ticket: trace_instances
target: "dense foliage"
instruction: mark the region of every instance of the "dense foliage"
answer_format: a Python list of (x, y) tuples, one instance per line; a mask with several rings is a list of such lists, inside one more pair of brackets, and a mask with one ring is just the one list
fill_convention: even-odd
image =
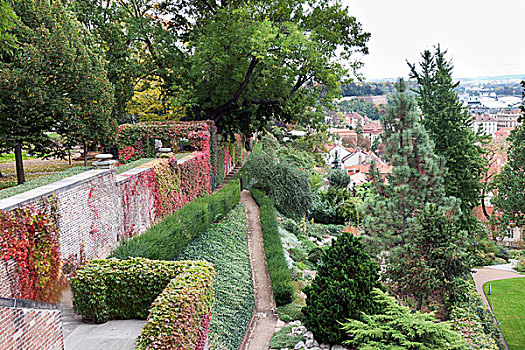
[(465, 298), (453, 301), (450, 306), (451, 311), (449, 317), (455, 330), (461, 334), (470, 349), (503, 350), (507, 348), (501, 340), (501, 334), (495, 322), (494, 317), (490, 309), (483, 301), (481, 296), (477, 291), (473, 283), (471, 281), (465, 288)]
[(0, 152), (15, 150), (17, 157), (17, 172), (19, 184), (25, 182), (21, 154), (22, 146), (36, 155), (63, 154), (64, 149), (51, 139), (46, 132), (59, 131), (69, 144), (73, 142), (87, 143), (91, 141), (108, 142), (114, 137), (116, 124), (110, 118), (113, 101), (113, 87), (106, 78), (105, 64), (96, 45), (87, 31), (64, 6), (61, 1), (37, 0), (22, 0), (14, 2), (14, 8), (19, 20), (13, 31), (19, 43), (18, 48), (0, 60), (0, 134)]
[(270, 154), (264, 151), (254, 151), (248, 159), (245, 166), (245, 171), (249, 176), (254, 188), (261, 190), (267, 195), (273, 199), (275, 204), (279, 211), (290, 217), (299, 218), (305, 215), (311, 203), (312, 195), (310, 188), (310, 183), (308, 175), (291, 164), (283, 162), (279, 162)]
[(56, 198), (52, 197), (43, 200), (37, 207), (28, 206), (10, 211), (0, 211), (0, 227), (1, 237), (0, 260), (6, 271), (6, 279), (9, 285), (10, 293), (12, 298), (34, 300), (53, 303), (59, 301), (61, 288), (60, 274), (61, 264), (59, 253)]
[[(165, 289), (157, 297), (151, 306), (147, 320), (139, 336), (136, 340), (136, 348), (140, 350), (153, 349), (161, 349), (170, 350), (175, 348), (182, 350), (204, 350), (208, 336), (208, 332), (214, 299), (214, 282), (215, 272), (212, 264), (204, 262), (193, 263), (184, 261), (180, 264), (189, 264), (172, 279), (168, 283)], [(148, 274), (149, 272), (141, 271), (141, 273)]]
[(279, 233), (275, 209), (272, 201), (268, 198), (260, 191), (252, 190), (252, 194), (259, 207), (260, 213), (260, 219), (263, 237), (266, 260), (267, 265), (274, 297), (277, 306), (285, 305), (292, 301), (294, 292), (292, 284), (292, 277), (284, 256), (284, 251)]
[(374, 288), (379, 288), (379, 266), (370, 260), (360, 239), (347, 232), (343, 232), (326, 252), (322, 253), (317, 275), (311, 285), (305, 288), (307, 306), (303, 310), (305, 326), (313, 333), (317, 340), (327, 343), (339, 343), (346, 338), (337, 321), (343, 321), (349, 318), (361, 319), (362, 313), (372, 314), (378, 311), (377, 306), (373, 299), (371, 292)]
[(171, 349), (173, 343), (178, 343), (181, 349), (187, 350), (200, 349), (196, 347), (202, 330), (207, 325), (203, 321), (210, 315), (214, 294), (213, 284), (214, 270), (210, 263), (199, 261), (182, 261), (178, 262), (156, 261), (139, 258), (122, 261), (117, 259), (99, 260), (92, 260), (81, 268), (71, 282), (71, 287), (75, 311), (85, 317), (101, 323), (111, 319), (148, 318), (141, 335), (137, 338), (137, 348), (142, 349), (149, 348), (152, 344), (158, 349)]
[(164, 220), (150, 228), (142, 234), (120, 244), (112, 254), (116, 258), (127, 259), (131, 257), (144, 257), (152, 259), (169, 260), (176, 258), (189, 242), (207, 230), (215, 221), (224, 216), (240, 201), (240, 187), (238, 181), (232, 181), (219, 191), (209, 196), (197, 199), (187, 204), (179, 210), (165, 218)]
[(381, 311), (376, 314), (363, 314), (361, 320), (347, 320), (343, 326), (343, 330), (349, 334), (350, 340), (343, 343), (355, 346), (360, 350), (392, 350), (409, 349), (432, 350), (447, 349), (466, 350), (467, 348), (460, 335), (451, 329), (451, 324), (445, 322), (437, 323), (432, 314), (427, 314), (416, 311), (414, 314), (409, 308), (399, 305), (394, 298), (379, 290), (375, 289), (371, 292), (375, 303), (377, 303)]
[(188, 244), (180, 256), (181, 259), (195, 259), (208, 261), (214, 265), (216, 276), (214, 286), (216, 295), (212, 315), (210, 329), (210, 349), (223, 350), (238, 349), (243, 339), (254, 310), (254, 293), (251, 267), (246, 236), (247, 229), (245, 209), (243, 205), (239, 205), (222, 221), (211, 226), (208, 230)]
[(435, 48), (435, 54), (426, 49), (422, 54), (422, 61), (418, 70), (415, 64), (409, 64), (411, 71), (411, 78), (415, 78), (419, 88), (415, 89), (417, 101), (423, 115), (421, 122), (425, 128), (434, 144), (434, 150), (436, 154), (444, 159), (447, 171), (443, 173), (446, 195), (461, 199), (460, 203), (463, 215), (462, 220), (462, 228), (472, 230), (475, 226), (471, 213), (473, 208), (479, 204), (482, 186), (481, 181), (486, 163), (482, 156), (483, 150), (479, 144), (483, 139), (471, 129), (472, 117), (462, 105), (454, 89), (459, 86), (459, 82), (454, 82), (452, 78), (453, 65), (445, 57), (446, 51), (442, 51), (439, 45)]
[(13, 48), (16, 46), (16, 37), (8, 31), (15, 26), (16, 15), (14, 11), (11, 6), (11, 1), (3, 1), (0, 5), (0, 55), (7, 53), (11, 53)]
[(420, 310), (423, 302), (433, 298), (440, 300), (446, 295), (450, 295), (465, 289), (462, 281), (471, 271), (472, 263), (465, 244), (467, 237), (466, 233), (460, 229), (456, 218), (447, 216), (443, 209), (438, 207), (434, 204), (428, 204), (417, 216), (413, 225), (411, 225), (404, 245), (395, 247), (391, 251), (390, 263), (386, 268), (387, 274), (392, 281), (391, 287), (396, 295), (417, 301), (416, 309)]
[(339, 101), (334, 103), (335, 111), (340, 112), (346, 113), (350, 112), (354, 112), (367, 117), (373, 120), (378, 120), (381, 114), (382, 108), (381, 109), (377, 107), (371, 102), (364, 100), (355, 98), (357, 99)]
[(358, 212), (357, 199), (351, 195), (350, 191), (346, 188), (339, 188), (330, 186), (327, 190), (320, 190), (315, 193), (311, 208), (309, 215), (315, 222), (325, 224), (340, 224), (342, 225), (351, 223), (355, 225), (359, 224), (359, 216)]
[[(501, 220), (505, 226), (509, 225), (524, 226), (525, 224), (525, 127), (522, 125), (513, 130), (509, 138), (511, 143), (508, 156), (508, 161), (503, 168), (502, 172), (497, 176), (494, 182), (497, 189), (497, 195), (491, 200), (502, 215)], [(525, 114), (525, 108), (522, 106), (522, 113)], [(525, 119), (522, 115), (521, 118), (522, 123)], [(522, 83), (523, 88), (525, 88), (525, 82)], [(525, 90), (522, 95), (525, 96)]]

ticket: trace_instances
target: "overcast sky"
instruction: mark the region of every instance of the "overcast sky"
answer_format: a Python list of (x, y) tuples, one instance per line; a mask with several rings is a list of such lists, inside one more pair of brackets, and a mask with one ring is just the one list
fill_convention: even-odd
[(435, 44), (440, 43), (443, 50), (447, 49), (455, 67), (453, 74), (454, 78), (468, 78), (486, 76), (525, 74), (525, 0), (370, 0), (341, 0), (349, 7), (349, 11), (362, 25), (364, 30), (372, 34), (368, 45), (370, 54), (363, 58), (365, 65), (362, 71), (366, 79), (407, 77), (409, 70), (405, 61), (419, 62), (421, 52), (426, 49), (432, 49)]

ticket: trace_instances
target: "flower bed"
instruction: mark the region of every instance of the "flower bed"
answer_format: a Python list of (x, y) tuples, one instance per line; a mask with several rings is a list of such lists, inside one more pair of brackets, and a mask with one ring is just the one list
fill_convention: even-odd
[(196, 259), (208, 261), (214, 264), (216, 274), (215, 285), (216, 299), (213, 309), (210, 330), (210, 349), (223, 350), (238, 349), (241, 343), (250, 320), (254, 309), (254, 297), (252, 275), (247, 242), (247, 228), (245, 211), (243, 204), (231, 211), (227, 218), (219, 223), (213, 225), (203, 234), (189, 244), (181, 255), (182, 259)]

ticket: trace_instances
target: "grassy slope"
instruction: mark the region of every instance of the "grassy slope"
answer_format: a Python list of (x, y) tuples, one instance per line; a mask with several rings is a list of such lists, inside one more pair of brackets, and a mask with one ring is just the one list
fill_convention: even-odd
[(231, 211), (225, 220), (214, 225), (199, 237), (191, 242), (181, 255), (180, 259), (203, 260), (213, 263), (216, 271), (215, 290), (215, 299), (210, 329), (210, 349), (223, 350), (238, 349), (243, 338), (254, 309), (254, 299), (251, 268), (247, 242), (246, 219), (243, 205), (239, 204), (236, 208)]
[(501, 280), (484, 283), (483, 289), (490, 303), (491, 297), (488, 293), (489, 287), (489, 283), (492, 284), (492, 301), (495, 315), (499, 323), (503, 334), (509, 346), (510, 350), (525, 350), (525, 278), (515, 278), (511, 279)]

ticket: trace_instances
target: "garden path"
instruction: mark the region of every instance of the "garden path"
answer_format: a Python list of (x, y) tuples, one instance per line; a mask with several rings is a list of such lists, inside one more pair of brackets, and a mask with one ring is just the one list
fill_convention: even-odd
[(271, 338), (276, 327), (277, 322), (277, 318), (275, 314), (275, 305), (267, 268), (258, 207), (248, 190), (244, 190), (241, 194), (241, 203), (244, 204), (246, 212), (248, 230), (248, 243), (252, 268), (252, 274), (254, 282), (255, 302), (255, 308), (253, 317), (240, 350), (264, 350), (269, 349)]
[(483, 301), (486, 305), (490, 307), (489, 303), (483, 291), (483, 284), (490, 281), (497, 280), (507, 279), (512, 278), (520, 278), (525, 276), (520, 274), (515, 271), (502, 268), (507, 265), (503, 265), (501, 266), (496, 265), (475, 269), (474, 268), (475, 273), (472, 274), (476, 288), (477, 292), (482, 296)]

